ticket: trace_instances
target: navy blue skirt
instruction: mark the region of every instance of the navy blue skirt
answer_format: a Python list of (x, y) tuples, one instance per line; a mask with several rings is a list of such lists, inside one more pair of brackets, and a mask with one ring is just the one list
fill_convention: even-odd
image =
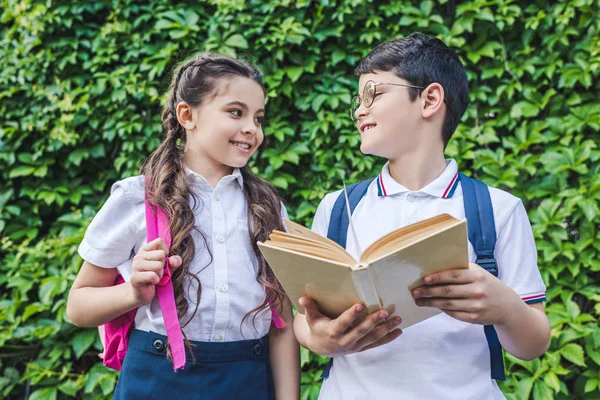
[(165, 345), (167, 341), (166, 336), (151, 332), (138, 331), (134, 329), (131, 334), (127, 352), (113, 398), (121, 400), (142, 399), (235, 399), (241, 398), (270, 400), (275, 398), (271, 368), (269, 362), (269, 349), (268, 336), (254, 340), (218, 343), (192, 341), (194, 360), (188, 350), (186, 367), (175, 374), (172, 361), (166, 359)]

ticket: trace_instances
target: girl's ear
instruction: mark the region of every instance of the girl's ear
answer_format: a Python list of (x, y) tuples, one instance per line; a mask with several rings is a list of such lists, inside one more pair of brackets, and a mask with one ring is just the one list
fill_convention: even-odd
[(422, 114), (423, 118), (429, 118), (433, 116), (439, 112), (443, 107), (445, 96), (444, 90), (442, 86), (438, 82), (432, 83), (424, 89), (421, 96), (423, 108), (422, 109)]
[(189, 130), (193, 130), (196, 126), (196, 125), (193, 119), (193, 115), (192, 108), (185, 102), (179, 102), (176, 107), (176, 114), (178, 121), (184, 129)]

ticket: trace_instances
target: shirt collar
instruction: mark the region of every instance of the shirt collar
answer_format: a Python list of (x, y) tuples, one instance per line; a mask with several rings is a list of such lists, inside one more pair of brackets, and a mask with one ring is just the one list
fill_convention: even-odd
[[(216, 186), (227, 184), (232, 181), (237, 181), (241, 189), (243, 189), (243, 177), (240, 168), (235, 168), (232, 173), (232, 174), (224, 176), (219, 182)], [(187, 167), (185, 167), (186, 177), (193, 182), (200, 184), (200, 186), (213, 189), (212, 187), (205, 178), (201, 175), (195, 172)]]
[[(440, 176), (420, 190), (416, 191), (427, 194), (431, 196), (442, 198), (450, 198), (454, 193), (459, 183), (457, 162), (453, 159), (446, 159), (446, 167)], [(382, 169), (377, 179), (378, 193), (379, 196), (386, 196), (395, 195), (410, 191), (391, 177), (389, 170), (389, 162), (387, 162)]]

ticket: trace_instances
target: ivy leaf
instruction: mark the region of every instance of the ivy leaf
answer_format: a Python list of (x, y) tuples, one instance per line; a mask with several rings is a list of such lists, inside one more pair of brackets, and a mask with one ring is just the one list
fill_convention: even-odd
[(95, 340), (98, 333), (97, 329), (86, 329), (77, 333), (72, 340), (72, 346), (74, 351), (77, 358), (80, 358), (82, 354), (90, 348), (93, 344)]
[(248, 47), (248, 43), (246, 39), (240, 34), (235, 34), (231, 36), (225, 41), (225, 45), (232, 47), (243, 49), (247, 49)]
[(561, 349), (561, 354), (568, 360), (577, 365), (585, 367), (586, 365), (584, 358), (584, 354), (583, 350), (580, 345), (574, 343), (570, 343), (566, 345)]

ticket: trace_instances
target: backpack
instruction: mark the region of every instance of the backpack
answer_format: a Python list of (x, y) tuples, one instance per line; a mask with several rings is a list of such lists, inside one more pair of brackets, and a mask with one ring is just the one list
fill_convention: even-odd
[[(497, 263), (494, 257), (494, 251), (496, 240), (496, 234), (492, 204), (488, 188), (484, 183), (459, 173), (457, 178), (461, 181), (468, 232), (468, 238), (474, 249), (477, 257), (475, 262), (483, 268), (497, 277), (498, 273)], [(342, 192), (338, 197), (333, 207), (329, 224), (327, 237), (345, 248), (349, 223), (344, 193)], [(492, 379), (499, 380), (505, 380), (502, 348), (493, 325), (485, 325), (484, 329), (490, 353), (491, 375)], [(353, 184), (347, 187), (348, 199), (351, 215), (365, 194), (370, 184), (375, 177), (367, 180)], [(333, 357), (320, 377), (327, 378), (333, 363)], [(452, 197), (456, 184), (448, 195)]]
[[(174, 371), (185, 368), (186, 358), (183, 337), (180, 326), (175, 303), (173, 286), (171, 278), (171, 271), (166, 260), (163, 277), (156, 286), (156, 290), (163, 316), (166, 331), (174, 365)], [(106, 323), (99, 328), (101, 340), (104, 348), (103, 364), (108, 367), (120, 371), (128, 348), (129, 335), (134, 325), (137, 308), (136, 308)], [(163, 239), (170, 249), (171, 243), (171, 235), (169, 229), (169, 217), (163, 209), (157, 205), (155, 213), (147, 199), (145, 199), (145, 210), (147, 237), (147, 243), (159, 237)], [(277, 328), (284, 328), (286, 324), (269, 298), (269, 305), (272, 315), (272, 320)], [(124, 284), (124, 280), (120, 274), (113, 285)]]

